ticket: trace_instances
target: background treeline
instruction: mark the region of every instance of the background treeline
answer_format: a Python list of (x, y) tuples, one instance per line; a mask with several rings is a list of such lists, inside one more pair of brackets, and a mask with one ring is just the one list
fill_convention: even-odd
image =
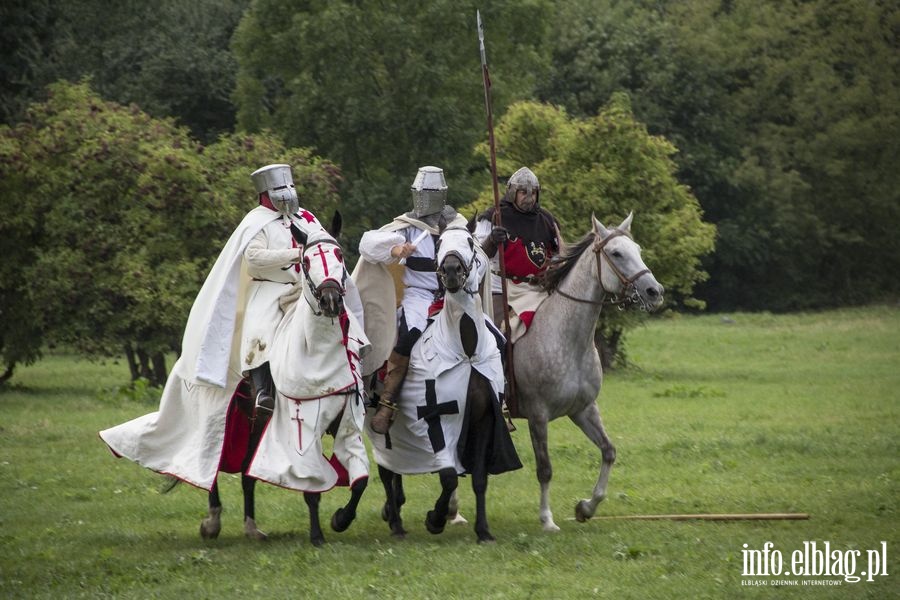
[[(0, 354), (7, 365), (36, 357), (35, 338), (69, 343), (77, 339), (93, 353), (119, 353), (124, 345), (138, 356), (175, 348), (191, 300), (223, 238), (253, 202), (247, 173), (261, 164), (284, 159), (302, 167), (308, 205), (325, 219), (340, 198), (349, 249), (364, 231), (409, 208), (408, 188), (418, 165), (444, 166), (454, 204), (473, 211), (490, 200), (484, 113), (474, 14), (483, 11), (492, 79), (501, 176), (526, 163), (542, 177), (545, 204), (561, 217), (569, 240), (581, 237), (591, 211), (613, 223), (635, 209), (635, 233), (651, 266), (679, 306), (789, 310), (893, 298), (900, 289), (900, 170), (897, 159), (900, 136), (900, 9), (896, 2), (868, 0), (696, 0), (691, 2), (590, 0), (318, 2), (282, 0), (176, 1), (10, 0), (0, 7), (1, 130), (0, 237), (4, 252), (0, 276)], [(166, 273), (170, 283), (116, 279), (141, 261)], [(606, 330), (620, 333), (629, 323), (612, 314)], [(99, 335), (113, 326), (118, 336)]]

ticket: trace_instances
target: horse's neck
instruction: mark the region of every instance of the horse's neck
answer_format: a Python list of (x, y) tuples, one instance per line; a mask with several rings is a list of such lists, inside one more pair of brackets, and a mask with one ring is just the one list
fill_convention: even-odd
[(580, 256), (570, 272), (558, 285), (557, 292), (552, 294), (544, 303), (535, 318), (542, 314), (550, 322), (553, 329), (573, 346), (592, 346), (594, 339), (594, 327), (600, 315), (604, 291), (600, 282), (597, 265), (598, 255), (589, 249)]
[[(483, 311), (479, 296), (467, 294), (461, 290), (455, 293), (446, 292), (444, 300), (444, 305), (438, 318), (442, 320), (440, 327), (444, 334), (452, 337), (447, 342), (465, 349), (466, 345), (471, 345), (467, 353), (472, 351), (472, 347), (477, 346), (489, 333), (485, 324)], [(463, 323), (464, 315), (470, 318)]]
[(327, 342), (333, 339), (336, 334), (335, 329), (338, 319), (315, 314), (314, 310), (307, 302), (305, 298), (300, 298), (297, 302), (296, 310), (300, 313), (295, 316), (294, 325), (300, 330), (295, 333), (304, 339), (307, 352), (320, 352), (327, 351)]
[(455, 293), (445, 292), (444, 305), (442, 312), (450, 322), (457, 322), (463, 314), (468, 314), (474, 321), (483, 323), (483, 311), (478, 296), (468, 294), (461, 290)]

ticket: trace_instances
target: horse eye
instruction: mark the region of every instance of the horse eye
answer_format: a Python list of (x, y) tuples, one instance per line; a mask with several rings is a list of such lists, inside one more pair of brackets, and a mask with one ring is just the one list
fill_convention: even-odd
[(622, 256), (621, 252), (617, 251), (614, 251), (611, 253), (613, 257), (617, 258), (621, 258)]
[(342, 254), (340, 249), (336, 248), (333, 251), (335, 256), (339, 262), (343, 262)]

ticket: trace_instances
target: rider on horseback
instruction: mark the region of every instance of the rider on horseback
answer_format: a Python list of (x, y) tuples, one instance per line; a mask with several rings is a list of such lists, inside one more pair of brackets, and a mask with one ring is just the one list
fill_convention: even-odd
[[(560, 252), (561, 239), (557, 219), (548, 211), (540, 207), (540, 184), (535, 174), (526, 167), (522, 167), (509, 178), (505, 195), (500, 204), (500, 214), (502, 226), (496, 226), (495, 211), (493, 206), (479, 215), (474, 223), (468, 223), (474, 235), (481, 243), (487, 255), (492, 258), (494, 319), (498, 326), (503, 322), (502, 285), (500, 279), (498, 249), (502, 248), (504, 259), (510, 308), (526, 328), (529, 324), (536, 307), (545, 296), (534, 283), (535, 277), (546, 271), (552, 257)], [(512, 326), (513, 333), (506, 332), (507, 338), (514, 342), (525, 330)]]
[(300, 264), (303, 251), (292, 233), (292, 226), (303, 240), (304, 235), (292, 221), (318, 225), (313, 216), (300, 208), (289, 164), (274, 164), (260, 168), (251, 174), (260, 205), (273, 212), (272, 218), (251, 239), (243, 252), (243, 259), (251, 280), (246, 291), (248, 297), (241, 336), (241, 372), (249, 376), (253, 385), (256, 409), (270, 415), (274, 409), (274, 387), (268, 361), (268, 352), (282, 314), (278, 298), (302, 277)]
[[(435, 243), (440, 233), (440, 225), (453, 226), (465, 226), (465, 219), (446, 203), (448, 187), (441, 168), (430, 166), (420, 167), (411, 188), (414, 208), (377, 230), (367, 232), (362, 236), (359, 248), (361, 259), (354, 274), (356, 278), (375, 265), (405, 264), (402, 279), (404, 289), (395, 327), (391, 329), (391, 337), (396, 331), (396, 341), (388, 359), (383, 391), (380, 396), (378, 409), (370, 424), (376, 433), (387, 433), (396, 406), (394, 402), (407, 371), (412, 348), (427, 325), (429, 308), (443, 293), (436, 273)], [(367, 323), (367, 333), (372, 322), (370, 318)], [(373, 343), (376, 336), (370, 333)]]

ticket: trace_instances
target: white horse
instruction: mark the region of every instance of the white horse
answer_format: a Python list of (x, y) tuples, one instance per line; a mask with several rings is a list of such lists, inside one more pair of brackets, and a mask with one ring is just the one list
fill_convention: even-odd
[(596, 401), (601, 388), (602, 366), (594, 344), (594, 330), (603, 304), (617, 304), (621, 307), (637, 302), (644, 310), (654, 310), (662, 304), (664, 290), (642, 260), (639, 246), (630, 237), (631, 213), (618, 227), (609, 229), (592, 216), (592, 228), (580, 241), (566, 248), (543, 278), (542, 285), (551, 294), (537, 310), (528, 332), (515, 343), (513, 356), (518, 409), (528, 420), (541, 492), (539, 517), (545, 531), (558, 531), (550, 509), (549, 492), (552, 470), (548, 449), (548, 421), (567, 415), (601, 451), (602, 461), (598, 478), (590, 498), (577, 503), (575, 512), (578, 522), (589, 519), (605, 496), (610, 472), (617, 453), (604, 429)]
[(496, 338), (486, 324), (478, 286), (486, 272), (488, 260), (466, 228), (443, 230), (436, 248), (437, 271), (445, 290), (444, 305), (413, 347), (408, 374), (403, 384), (393, 425), (386, 435), (376, 434), (366, 425), (387, 497), (382, 514), (396, 537), (406, 535), (399, 512), (403, 502), (401, 474), (439, 473), (443, 491), (425, 520), (427, 530), (434, 534), (442, 532), (448, 519), (451, 498), (457, 487), (458, 474), (470, 473), (476, 500), (476, 534), (479, 543), (493, 541), (486, 517), (486, 495), (488, 474), (496, 474), (522, 467), (499, 409), (504, 382), (501, 358)]
[[(355, 316), (344, 308), (343, 298), (347, 276), (340, 247), (332, 237), (324, 233), (307, 241), (303, 254), (303, 277), (282, 303), (286, 312), (276, 331), (270, 355), (271, 370), (276, 389), (276, 408), (247, 469), (247, 475), (286, 488), (302, 491), (310, 512), (310, 539), (315, 546), (324, 542), (318, 516), (319, 494), (339, 484), (351, 486), (351, 500), (334, 514), (331, 524), (335, 531), (344, 531), (355, 517), (357, 505), (368, 481), (368, 458), (361, 435), (365, 411), (360, 372), (360, 355), (369, 344)], [(333, 456), (327, 460), (323, 454), (322, 438), (327, 432), (334, 436)]]

